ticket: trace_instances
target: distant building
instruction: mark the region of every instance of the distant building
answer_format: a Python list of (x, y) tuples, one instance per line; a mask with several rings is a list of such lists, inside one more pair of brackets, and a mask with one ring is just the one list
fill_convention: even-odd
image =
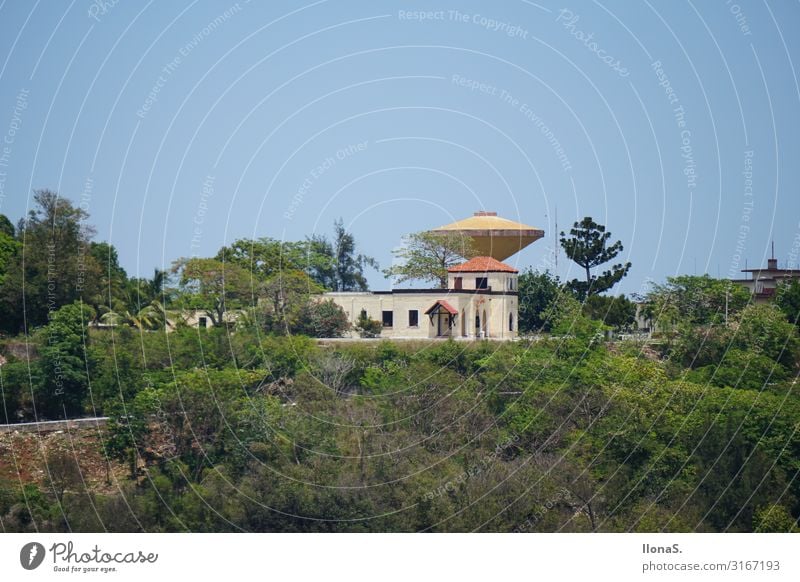
[(750, 274), (749, 278), (733, 279), (732, 282), (743, 286), (749, 289), (756, 303), (764, 303), (772, 300), (775, 295), (777, 287), (784, 283), (789, 283), (794, 280), (800, 280), (800, 270), (794, 269), (779, 269), (777, 259), (773, 258), (768, 259), (766, 268), (748, 269), (743, 269), (742, 272)]
[[(448, 284), (446, 289), (397, 289), (386, 291), (325, 293), (323, 298), (332, 300), (344, 310), (350, 323), (355, 326), (361, 316), (381, 322), (380, 338), (447, 338), (512, 340), (518, 337), (518, 271), (502, 261), (543, 236), (542, 230), (499, 217), (495, 212), (481, 211), (466, 219), (434, 230), (433, 232), (460, 232), (472, 238), (475, 247), (481, 255), (448, 269)], [(354, 330), (351, 335), (356, 338), (359, 334)]]
[(517, 270), (491, 257), (481, 256), (449, 269), (447, 289), (398, 289), (387, 291), (361, 292), (335, 292), (323, 294), (325, 299), (331, 299), (344, 310), (353, 327), (362, 315), (383, 323), (380, 337), (409, 339), (418, 338), (462, 338), (466, 339), (489, 338), (509, 340), (518, 337), (518, 309)]

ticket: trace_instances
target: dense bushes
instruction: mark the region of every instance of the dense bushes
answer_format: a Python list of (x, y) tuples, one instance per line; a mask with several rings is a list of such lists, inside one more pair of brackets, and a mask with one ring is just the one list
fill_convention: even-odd
[[(63, 486), (62, 513), (51, 487), (43, 483), (0, 483), (0, 515), (7, 530), (76, 530), (219, 531), (556, 531), (740, 531), (788, 529), (798, 512), (800, 439), (795, 429), (800, 404), (789, 383), (772, 378), (769, 392), (762, 389), (765, 366), (754, 360), (751, 379), (735, 388), (715, 386), (697, 369), (692, 377), (671, 379), (670, 362), (645, 358), (640, 350), (597, 340), (598, 323), (582, 319), (580, 306), (566, 304), (554, 321), (572, 333), (552, 340), (503, 344), (488, 342), (352, 343), (322, 348), (301, 337), (262, 337), (257, 331), (191, 330), (174, 333), (93, 334), (90, 344), (95, 402), (114, 418), (98, 446), (126, 470), (121, 492), (87, 491), (80, 483)], [(751, 344), (748, 358), (775, 357), (778, 343), (766, 339), (760, 357)], [(752, 324), (766, 337), (782, 327)]]

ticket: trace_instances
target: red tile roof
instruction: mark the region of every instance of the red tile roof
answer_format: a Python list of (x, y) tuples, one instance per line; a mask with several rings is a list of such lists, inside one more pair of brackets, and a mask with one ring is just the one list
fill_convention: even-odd
[(519, 273), (516, 269), (491, 257), (485, 256), (479, 256), (473, 258), (462, 264), (454, 266), (448, 269), (448, 272), (498, 272)]
[(434, 311), (439, 305), (452, 315), (457, 315), (458, 311), (450, 305), (447, 301), (443, 300), (437, 300), (435, 304), (424, 313), (427, 315)]

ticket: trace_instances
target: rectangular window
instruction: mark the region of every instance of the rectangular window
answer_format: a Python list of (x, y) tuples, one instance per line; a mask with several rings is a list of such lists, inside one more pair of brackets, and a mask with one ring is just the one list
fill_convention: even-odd
[(488, 278), (484, 277), (477, 277), (476, 280), (476, 284), (475, 288), (478, 289), (487, 289), (488, 287)]
[(454, 280), (454, 289), (459, 290), (463, 289), (463, 278), (461, 277), (455, 277)]
[(382, 323), (383, 327), (393, 327), (393, 311), (382, 311)]
[(205, 317), (199, 317), (198, 322), (198, 327), (202, 328), (206, 328), (207, 326), (207, 318)]
[(408, 310), (408, 323), (409, 327), (419, 327), (419, 310)]

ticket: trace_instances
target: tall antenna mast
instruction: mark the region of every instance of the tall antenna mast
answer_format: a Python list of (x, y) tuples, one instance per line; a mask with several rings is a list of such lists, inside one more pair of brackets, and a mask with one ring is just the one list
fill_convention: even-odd
[(557, 204), (555, 207), (554, 238), (554, 242), (555, 264), (555, 275), (558, 276), (558, 237), (557, 214)]

